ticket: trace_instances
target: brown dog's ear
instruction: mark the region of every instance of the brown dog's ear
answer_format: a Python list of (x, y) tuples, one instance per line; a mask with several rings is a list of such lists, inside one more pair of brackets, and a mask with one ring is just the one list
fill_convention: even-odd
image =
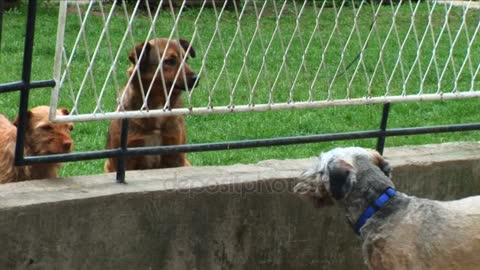
[[(189, 45), (190, 47), (190, 42), (184, 39), (179, 39), (179, 42), (183, 49), (187, 52)], [(189, 51), (188, 52), (191, 57), (194, 58), (196, 57), (196, 53), (193, 47), (194, 46), (191, 46)]]
[[(139, 60), (140, 65), (144, 65), (148, 64), (148, 57), (150, 53), (151, 46), (149, 42), (145, 43), (146, 42), (143, 42), (139, 43), (130, 51), (128, 55), (129, 59), (132, 64), (136, 64), (138, 58)], [(139, 59), (139, 58), (141, 53), (144, 46), (145, 44), (145, 50), (143, 56), (142, 54), (142, 59)]]
[(141, 147), (145, 146), (145, 140), (143, 136), (129, 136), (128, 139), (127, 146), (130, 147)]
[(59, 108), (59, 109), (63, 115), (69, 115), (69, 110), (65, 108)]
[[(26, 123), (28, 127), (28, 122), (29, 124), (31, 117), (32, 119), (33, 114), (29, 109), (27, 112)], [(16, 116), (12, 123), (14, 123), (12, 124), (18, 127), (19, 121), (19, 116)]]

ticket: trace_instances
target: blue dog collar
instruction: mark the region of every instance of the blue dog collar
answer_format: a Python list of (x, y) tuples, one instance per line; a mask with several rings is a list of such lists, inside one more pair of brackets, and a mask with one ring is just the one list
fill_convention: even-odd
[(388, 188), (385, 192), (380, 195), (363, 213), (360, 217), (357, 222), (354, 226), (354, 229), (357, 234), (360, 235), (360, 230), (367, 221), (370, 218), (388, 202), (395, 194), (395, 190), (392, 188)]

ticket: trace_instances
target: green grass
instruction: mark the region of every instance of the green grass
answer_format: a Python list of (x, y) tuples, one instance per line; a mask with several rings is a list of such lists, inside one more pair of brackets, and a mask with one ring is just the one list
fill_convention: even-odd
[[(194, 70), (200, 70), (203, 58), (209, 75), (203, 74), (202, 82), (192, 95), (191, 106), (206, 106), (209, 94), (225, 60), (228, 64), (228, 71), (222, 73), (212, 100), (215, 106), (229, 105), (230, 90), (241, 70), (244, 51), (242, 43), (247, 44), (252, 40), (252, 50), (247, 61), (248, 73), (245, 69), (240, 77), (234, 104), (245, 104), (250, 96), (248, 78), (253, 82), (258, 75), (260, 79), (255, 96), (256, 104), (267, 102), (270, 88), (281, 65), (283, 51), (295, 26), (295, 15), (292, 4), (282, 16), (281, 28), (283, 40), (275, 39), (266, 57), (269, 74), (259, 71), (262, 59), (262, 45), (255, 31), (255, 15), (253, 7), (249, 7), (241, 24), (243, 41), (237, 38), (227, 59), (218, 36), (207, 53), (207, 43), (215, 32), (215, 11), (211, 9), (205, 10), (198, 28), (199, 39), (193, 41), (198, 57), (189, 61)], [(379, 125), (382, 105), (362, 105), (358, 106), (267, 112), (187, 116), (188, 143), (199, 143), (318, 134), (377, 129)], [(389, 124), (389, 128), (439, 125), (478, 122), (479, 99), (432, 102), (393, 104)], [(357, 145), (367, 147), (375, 147), (376, 140), (369, 139), (289, 146), (188, 154), (192, 165), (217, 165), (256, 162), (262, 160), (310, 157), (335, 146)], [(24, 7), (5, 13), (0, 63), (2, 67), (0, 83), (20, 80), (22, 67), (23, 45), (26, 12)], [(35, 37), (35, 47), (32, 80), (52, 79), (58, 10), (54, 4), (41, 5), (39, 9)], [(346, 6), (339, 18), (340, 30), (325, 54), (327, 61), (314, 86), (314, 97), (318, 100), (325, 99), (353, 18), (353, 6)], [(283, 102), (288, 99), (291, 82), (301, 63), (302, 47), (308, 40), (315, 25), (315, 10), (310, 5), (300, 20), (301, 36), (295, 38), (287, 58), (290, 76), (280, 76), (273, 95), (275, 101)], [(322, 54), (322, 48), (334, 26), (334, 10), (329, 8), (324, 11), (320, 23), (322, 40), (315, 38), (306, 54), (306, 72), (301, 72), (295, 88), (294, 100), (306, 100), (309, 88)], [(77, 123), (73, 134), (76, 152), (104, 149), (108, 121)], [(478, 141), (480, 131), (387, 138), (387, 146), (411, 145), (457, 141)], [(363, 97), (368, 83), (362, 74), (366, 72), (371, 76), (378, 59), (378, 51), (382, 44), (375, 37), (370, 41), (364, 57), (366, 71), (361, 67), (351, 86), (351, 97)], [(65, 176), (101, 173), (103, 169), (103, 160), (66, 163), (60, 174)], [(236, 28), (235, 12), (226, 11), (219, 26), (226, 50), (233, 39)], [(12, 118), (17, 114), (18, 93), (2, 94), (0, 101), (0, 113)], [(179, 34), (183, 37), (192, 37), (197, 12), (194, 8), (184, 12), (180, 21)], [(379, 38), (386, 38), (395, 6), (383, 6), (377, 21)], [(275, 27), (273, 7), (269, 7), (261, 25), (264, 45), (268, 43)], [(90, 47), (95, 46), (102, 25), (101, 16), (93, 16), (87, 27), (87, 41)], [(94, 72), (100, 78), (106, 74), (110, 66), (107, 46), (103, 42)], [(333, 85), (333, 98), (343, 98), (348, 84), (346, 77), (351, 79), (356, 63), (348, 71), (346, 75), (339, 76)], [(110, 32), (113, 45), (122, 38), (125, 19), (118, 13), (113, 19)], [(411, 12), (409, 5), (402, 5), (396, 22), (406, 27), (398, 27), (399, 36), (404, 37), (407, 33)], [(36, 89), (31, 92), (30, 107), (50, 103), (50, 89)], [(417, 53), (416, 41), (411, 35), (407, 40), (402, 61), (407, 67), (412, 64)], [(84, 51), (80, 50), (77, 65), (71, 74), (73, 84), (78, 86), (83, 78), (86, 62)], [(368, 5), (363, 10), (359, 19), (360, 38), (365, 39), (370, 27), (372, 10)], [(452, 56), (458, 69), (466, 53), (467, 35), (461, 34)], [(79, 108), (81, 113), (90, 113), (95, 106), (94, 93), (90, 86), (82, 97)], [(108, 87), (101, 106), (106, 110), (114, 110), (117, 90), (113, 82)], [(125, 71), (129, 64), (126, 55), (132, 44), (128, 44), (122, 51), (118, 72), (119, 84), (123, 85), (126, 80)], [(143, 16), (135, 22), (134, 29), (136, 41), (144, 39), (148, 30), (149, 20)], [(435, 54), (442, 70), (450, 53), (447, 34)], [(166, 12), (158, 21), (157, 32), (158, 36), (168, 36), (173, 18)], [(421, 61), (424, 70), (433, 52), (433, 41), (430, 36), (420, 48)], [(79, 27), (78, 18), (71, 14), (67, 28), (67, 46), (73, 44), (75, 34)], [(425, 92), (432, 93), (437, 90), (436, 75), (433, 66), (425, 76)], [(398, 67), (392, 79), (392, 95), (402, 93), (403, 78)], [(381, 72), (373, 80), (373, 94), (378, 95), (385, 91), (386, 81)], [(407, 93), (416, 93), (419, 88), (419, 72), (415, 69), (411, 78), (406, 84)], [(356, 34), (345, 52), (345, 59), (354, 59), (360, 48)], [(448, 66), (441, 88), (448, 91), (453, 89), (454, 77), (452, 68)], [(435, 36), (440, 32), (444, 17), (444, 10), (439, 8), (432, 21)], [(462, 9), (454, 8), (448, 20), (451, 29), (456, 29), (461, 21)], [(466, 19), (470, 38), (478, 21), (479, 11), (471, 11)], [(458, 89), (470, 89), (472, 80), (470, 73), (467, 68), (458, 81)], [(384, 55), (397, 55), (400, 44), (389, 38)], [(471, 59), (475, 68), (480, 61), (480, 40), (473, 44)], [(62, 91), (60, 101), (61, 106), (71, 107), (71, 99), (69, 91)], [(396, 57), (384, 57), (388, 75), (394, 69)], [(428, 10), (427, 3), (422, 3), (418, 10), (417, 19), (426, 15)], [(427, 21), (418, 19), (415, 26), (418, 31), (425, 28)], [(478, 89), (479, 79), (475, 78), (473, 88)]]

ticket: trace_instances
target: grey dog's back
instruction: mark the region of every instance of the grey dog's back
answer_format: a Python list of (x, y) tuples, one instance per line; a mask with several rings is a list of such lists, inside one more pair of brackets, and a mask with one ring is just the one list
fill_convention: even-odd
[[(399, 262), (403, 261), (405, 265), (396, 265), (396, 269), (480, 269), (480, 254), (471, 251), (480, 251), (480, 196), (471, 197), (454, 201), (438, 201), (418, 198), (400, 193), (398, 195), (405, 201), (409, 201), (406, 208), (400, 209), (388, 218), (388, 223), (381, 219), (381, 215), (371, 220), (365, 227), (365, 239), (363, 251), (368, 253), (379, 243), (386, 243), (382, 248), (385, 257), (391, 256), (396, 258), (393, 261)], [(416, 265), (411, 265), (410, 262), (416, 262)]]
[(474, 197), (469, 197), (462, 199), (453, 201), (439, 202), (444, 205), (444, 207), (456, 212), (463, 213), (470, 215), (474, 217), (480, 218), (480, 196), (472, 196)]

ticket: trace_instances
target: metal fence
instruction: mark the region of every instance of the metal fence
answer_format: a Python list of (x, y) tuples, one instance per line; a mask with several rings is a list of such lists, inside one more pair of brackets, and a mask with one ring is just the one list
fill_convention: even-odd
[[(171, 1), (160, 1), (158, 10), (151, 7), (149, 1), (138, 1), (132, 5), (122, 1), (106, 4), (101, 1), (91, 1), (86, 6), (75, 1), (61, 1), (60, 10), (54, 80), (31, 81), (30, 77), (37, 1), (30, 0), (28, 6), (27, 26), (22, 81), (0, 85), (0, 91), (20, 91), (19, 121), (16, 150), (16, 164), (21, 165), (48, 162), (61, 162), (112, 157), (118, 157), (120, 161), (128, 156), (182, 152), (208, 151), (367, 138), (378, 138), (377, 149), (382, 153), (386, 137), (405, 135), (473, 130), (480, 130), (480, 123), (394, 129), (387, 128), (390, 103), (400, 102), (470, 98), (479, 97), (480, 55), (471, 52), (480, 49), (478, 11), (470, 9), (471, 1), (461, 8), (429, 1), (401, 1), (396, 5), (383, 5), (370, 1), (346, 0), (341, 1), (277, 0), (267, 1), (245, 0), (227, 10), (227, 4), (205, 1), (196, 9), (189, 9), (184, 1), (174, 9)], [(127, 148), (126, 142), (128, 118), (180, 114), (224, 113), (367, 104), (384, 103), (379, 130), (229, 142), (151, 147)], [(147, 41), (159, 35), (170, 39), (185, 38), (191, 41), (199, 56), (198, 73), (202, 80), (200, 85), (186, 94), (186, 107), (172, 109), (168, 107), (152, 109), (144, 106), (138, 111), (118, 111), (124, 99), (118, 98), (119, 107), (114, 106), (117, 92), (125, 84), (131, 84), (132, 79), (125, 76), (127, 52), (139, 41)], [(51, 107), (54, 111), (60, 101), (71, 106), (71, 115), (65, 116), (51, 115), (51, 121), (90, 121), (102, 119), (123, 119), (122, 146), (118, 149), (45, 156), (23, 157), (25, 115), (27, 110), (30, 89), (54, 86)], [(106, 72), (95, 72), (98, 62), (109, 63)], [(124, 166), (118, 166), (117, 181), (124, 182)], [(111, 31), (123, 31), (119, 39), (112, 38)], [(146, 104), (151, 87), (147, 87), (143, 95)], [(155, 73), (163, 77), (161, 63)]]
[[(206, 8), (207, 0), (193, 12), (186, 7), (186, 0), (173, 9), (171, 1), (163, 0), (158, 3), (163, 9), (150, 7), (147, 1), (136, 1), (136, 5), (127, 5), (123, 0), (107, 6), (100, 1), (83, 5), (75, 1), (61, 1), (55, 76), (57, 83), (52, 99), (53, 111), (60, 100), (70, 105), (72, 113), (68, 116), (52, 116), (54, 121), (76, 121), (153, 116), (172, 114), (199, 114), (275, 110), (361, 104), (479, 97), (478, 82), (480, 56), (470, 53), (480, 47), (478, 12), (469, 8), (470, 1), (460, 8), (435, 2), (405, 1), (398, 5), (379, 5), (372, 1), (310, 1), (276, 0), (266, 1), (246, 0), (232, 9), (227, 9), (227, 1)], [(115, 93), (123, 86), (126, 54), (139, 41), (148, 41), (155, 37), (174, 39), (183, 38), (190, 41), (200, 59), (192, 59), (193, 64), (198, 63), (198, 74), (202, 81), (200, 85), (186, 93), (186, 108), (168, 108), (168, 100), (162, 108), (148, 108), (147, 101), (153, 86), (143, 88), (143, 107), (136, 111), (122, 111), (109, 104), (116, 98), (109, 93)], [(108, 71), (98, 72), (98, 62), (111, 66)], [(130, 85), (140, 65), (136, 65), (126, 84)], [(164, 78), (162, 63), (156, 69), (156, 76)], [(112, 36), (111, 31), (122, 33), (121, 38)], [(121, 108), (125, 97), (120, 96), (118, 101)]]

